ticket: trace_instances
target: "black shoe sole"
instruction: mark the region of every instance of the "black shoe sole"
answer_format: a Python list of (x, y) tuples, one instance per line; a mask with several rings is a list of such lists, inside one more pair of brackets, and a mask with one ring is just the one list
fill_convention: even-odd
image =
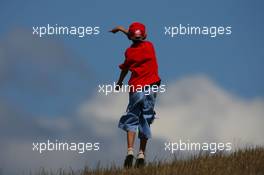
[(140, 159), (136, 159), (135, 166), (135, 168), (141, 168), (145, 166), (145, 160), (142, 158), (138, 158)]
[(127, 155), (125, 160), (124, 163), (124, 168), (131, 168), (133, 164), (133, 162), (134, 156), (132, 155)]

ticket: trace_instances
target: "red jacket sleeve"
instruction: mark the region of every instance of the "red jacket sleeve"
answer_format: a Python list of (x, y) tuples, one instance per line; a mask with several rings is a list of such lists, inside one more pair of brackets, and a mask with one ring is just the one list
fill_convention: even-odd
[(127, 59), (125, 59), (124, 63), (119, 65), (119, 68), (122, 70), (128, 70), (129, 69), (129, 65)]
[(122, 70), (129, 70), (130, 66), (130, 62), (127, 56), (127, 50), (125, 53), (125, 59), (124, 63), (119, 65), (119, 68)]

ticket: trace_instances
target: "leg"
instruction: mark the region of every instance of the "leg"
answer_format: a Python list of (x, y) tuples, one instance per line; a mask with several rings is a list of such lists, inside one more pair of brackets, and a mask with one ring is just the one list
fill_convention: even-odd
[(127, 168), (131, 168), (133, 163), (134, 156), (133, 154), (133, 150), (135, 138), (136, 133), (131, 131), (128, 131), (127, 134), (127, 155), (124, 163), (124, 167)]
[(139, 153), (141, 153), (141, 151), (144, 155), (146, 147), (148, 139), (146, 138), (141, 138), (140, 140), (140, 144)]
[(129, 149), (134, 147), (134, 145), (135, 137), (136, 133), (131, 131), (128, 131), (127, 134), (127, 148)]
[(136, 168), (139, 168), (144, 167), (145, 163), (145, 151), (148, 139), (146, 138), (140, 138), (140, 144), (139, 153), (138, 153), (135, 165)]

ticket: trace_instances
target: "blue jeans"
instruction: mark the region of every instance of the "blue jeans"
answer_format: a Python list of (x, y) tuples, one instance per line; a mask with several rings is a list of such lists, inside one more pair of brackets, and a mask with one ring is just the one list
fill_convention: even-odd
[(141, 92), (130, 92), (129, 95), (129, 103), (126, 112), (126, 114), (121, 117), (119, 121), (118, 127), (126, 131), (138, 132), (138, 137), (147, 139), (152, 137), (151, 136), (150, 124), (152, 124), (155, 118), (155, 114), (154, 107), (157, 94), (157, 92), (152, 92), (150, 87), (150, 89), (149, 90)]

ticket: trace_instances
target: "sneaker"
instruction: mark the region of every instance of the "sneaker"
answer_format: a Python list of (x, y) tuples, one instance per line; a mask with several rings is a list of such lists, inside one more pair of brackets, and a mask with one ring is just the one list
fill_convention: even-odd
[(134, 156), (132, 155), (127, 155), (125, 160), (124, 163), (124, 168), (131, 168), (133, 164), (133, 162)]
[(141, 168), (145, 166), (145, 159), (143, 158), (137, 158), (135, 164), (135, 168)]

